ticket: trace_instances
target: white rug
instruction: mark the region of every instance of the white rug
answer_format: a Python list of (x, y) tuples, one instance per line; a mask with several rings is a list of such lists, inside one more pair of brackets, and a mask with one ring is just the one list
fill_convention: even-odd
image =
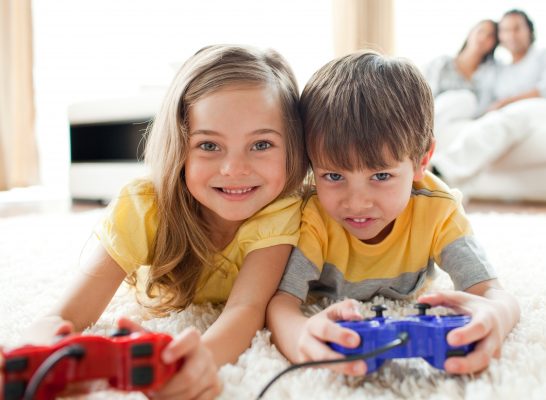
[[(384, 366), (379, 373), (365, 378), (349, 379), (323, 369), (311, 369), (292, 372), (280, 379), (263, 398), (270, 399), (360, 399), (365, 398), (388, 399), (546, 399), (546, 259), (544, 255), (546, 234), (546, 215), (472, 214), (471, 218), (477, 235), (486, 248), (504, 286), (518, 298), (522, 309), (521, 321), (504, 344), (502, 358), (494, 360), (487, 371), (477, 376), (454, 377), (429, 367), (425, 361), (418, 359), (396, 361)], [(61, 295), (78, 266), (81, 251), (102, 211), (93, 211), (79, 214), (59, 214), (8, 218), (0, 220), (0, 275), (2, 279), (0, 290), (0, 344), (16, 347), (21, 332), (30, 323), (50, 308)], [(255, 337), (251, 348), (244, 353), (236, 364), (223, 367), (219, 373), (224, 382), (224, 390), (219, 399), (254, 399), (269, 379), (289, 364), (270, 343), (268, 333), (262, 330)], [(132, 294), (122, 287), (100, 320), (89, 332), (100, 334), (109, 334), (118, 316), (129, 315), (149, 329), (175, 334), (190, 324), (204, 331), (219, 314), (221, 309), (208, 306), (194, 307), (166, 318), (150, 319), (134, 300)], [(94, 393), (85, 397), (92, 399), (144, 399), (139, 393), (126, 394), (111, 391)], [(388, 306), (390, 315), (409, 314), (411, 304), (376, 298), (373, 303), (382, 302)], [(449, 279), (442, 272), (432, 287), (450, 287)], [(366, 303), (362, 308), (368, 312), (370, 304)]]

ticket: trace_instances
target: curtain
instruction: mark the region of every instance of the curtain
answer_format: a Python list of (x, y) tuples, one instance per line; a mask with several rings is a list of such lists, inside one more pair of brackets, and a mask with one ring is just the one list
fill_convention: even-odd
[(4, 190), (14, 187), (31, 185), (38, 182), (38, 154), (34, 128), (35, 122), (33, 83), (32, 72), (33, 61), (32, 52), (32, 31), (31, 0), (0, 0), (0, 190)]
[(394, 0), (332, 0), (333, 4), (334, 50), (336, 58), (337, 57), (362, 49), (372, 49), (386, 55), (393, 55), (395, 43), (394, 38)]

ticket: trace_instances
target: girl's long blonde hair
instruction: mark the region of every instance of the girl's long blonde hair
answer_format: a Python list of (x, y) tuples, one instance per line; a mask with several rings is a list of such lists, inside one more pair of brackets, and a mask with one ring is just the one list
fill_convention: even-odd
[[(278, 93), (286, 131), (287, 150), (286, 173), (287, 179), (280, 197), (291, 194), (299, 189), (308, 167), (300, 118), (298, 111), (299, 94), (295, 78), (288, 64), (280, 54), (272, 50), (262, 51), (248, 47), (228, 45), (214, 45), (202, 49), (186, 61), (173, 80), (161, 108), (149, 130), (145, 151), (145, 162), (149, 165), (157, 197), (159, 224), (154, 244), (149, 277), (146, 283), (146, 295), (160, 299), (154, 311), (161, 313), (186, 307), (194, 298), (201, 273), (212, 270), (213, 255), (219, 251), (210, 240), (210, 231), (215, 228), (206, 226), (201, 215), (201, 207), (188, 190), (184, 176), (184, 167), (188, 152), (189, 133), (188, 128), (188, 109), (202, 98), (229, 85), (252, 85), (268, 87)], [(137, 282), (133, 275), (131, 282)]]

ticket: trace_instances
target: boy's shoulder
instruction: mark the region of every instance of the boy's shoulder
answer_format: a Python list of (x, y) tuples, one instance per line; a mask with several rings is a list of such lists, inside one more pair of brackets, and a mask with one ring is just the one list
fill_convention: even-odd
[(414, 197), (425, 202), (436, 202), (444, 204), (446, 206), (450, 206), (459, 207), (462, 202), (462, 195), (459, 190), (450, 188), (448, 185), (433, 174), (431, 172), (427, 171), (424, 178), (422, 180), (414, 182), (412, 189), (412, 197)]
[(436, 229), (440, 226), (444, 228), (454, 225), (468, 227), (468, 221), (464, 209), (462, 201), (462, 195), (459, 190), (451, 188), (432, 173), (427, 173), (423, 179), (414, 183), (411, 196), (410, 201), (406, 210), (403, 214), (412, 224), (416, 224), (426, 229)]

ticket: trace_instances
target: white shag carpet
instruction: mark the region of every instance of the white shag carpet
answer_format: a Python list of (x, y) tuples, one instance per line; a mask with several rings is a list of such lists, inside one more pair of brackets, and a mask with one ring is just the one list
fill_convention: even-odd
[[(447, 399), (546, 399), (546, 258), (544, 254), (546, 234), (546, 216), (519, 214), (469, 214), (476, 234), (487, 250), (505, 288), (516, 296), (522, 308), (521, 320), (504, 344), (500, 360), (494, 360), (487, 371), (479, 375), (462, 377), (450, 376), (429, 366), (424, 360), (416, 359), (395, 361), (386, 365), (376, 374), (363, 378), (347, 378), (324, 369), (297, 370), (286, 375), (273, 385), (264, 398), (271, 399)], [(0, 344), (7, 346), (20, 345), (19, 338), (25, 327), (52, 307), (68, 285), (79, 264), (82, 247), (88, 242), (92, 228), (101, 216), (102, 210), (73, 214), (64, 213), (0, 219)], [(254, 399), (266, 383), (277, 373), (290, 364), (271, 344), (268, 332), (263, 330), (256, 335), (250, 348), (242, 354), (236, 364), (224, 366), (219, 372), (225, 387), (218, 399)], [(86, 332), (97, 334), (107, 334), (111, 332), (117, 317), (127, 315), (151, 330), (175, 334), (188, 325), (194, 325), (203, 332), (220, 313), (220, 307), (196, 306), (164, 318), (149, 318), (146, 313), (135, 301), (132, 293), (122, 286), (98, 323)], [(396, 302), (376, 297), (372, 302), (387, 304), (389, 315), (403, 315), (411, 312), (412, 302)], [(90, 399), (144, 399), (142, 394), (105, 391), (84, 396)], [(432, 284), (432, 288), (449, 288), (449, 278), (441, 272)], [(363, 303), (363, 310), (369, 314), (370, 303)]]

